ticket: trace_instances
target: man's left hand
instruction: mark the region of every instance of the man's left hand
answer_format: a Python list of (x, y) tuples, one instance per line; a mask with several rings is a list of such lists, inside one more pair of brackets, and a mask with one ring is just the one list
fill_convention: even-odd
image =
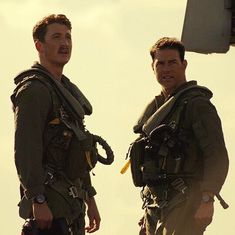
[(95, 231), (99, 230), (100, 224), (101, 219), (99, 213), (94, 197), (90, 198), (86, 201), (86, 203), (88, 208), (87, 213), (89, 220), (89, 226), (86, 227), (86, 232), (91, 233), (95, 232)]
[(214, 212), (214, 203), (212, 202), (201, 202), (200, 206), (199, 207), (196, 212), (194, 217), (196, 221), (196, 224), (201, 227), (205, 227), (209, 225), (212, 221), (213, 216)]

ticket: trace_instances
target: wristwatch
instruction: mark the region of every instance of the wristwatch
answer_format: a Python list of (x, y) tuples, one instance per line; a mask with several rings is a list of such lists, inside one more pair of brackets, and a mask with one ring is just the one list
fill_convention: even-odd
[(206, 203), (213, 202), (214, 202), (214, 198), (207, 194), (203, 194), (202, 197), (202, 202)]
[(33, 202), (35, 203), (42, 204), (46, 201), (46, 199), (45, 195), (41, 194), (37, 195), (37, 196), (33, 198)]

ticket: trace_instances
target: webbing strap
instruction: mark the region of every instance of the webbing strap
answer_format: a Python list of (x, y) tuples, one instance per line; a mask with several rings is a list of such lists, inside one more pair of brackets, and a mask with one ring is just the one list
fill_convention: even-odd
[(91, 152), (89, 151), (85, 151), (85, 154), (87, 162), (90, 168), (92, 169), (95, 167), (92, 165), (91, 158)]
[[(196, 85), (194, 85), (186, 88), (172, 96), (149, 118), (143, 126), (142, 131), (147, 135), (149, 135), (152, 130), (161, 124), (165, 120), (166, 120), (168, 116), (172, 113), (177, 105), (186, 97), (192, 98), (198, 96), (202, 96), (202, 94), (208, 93), (208, 95), (212, 93), (207, 89), (207, 88)], [(200, 91), (198, 92), (193, 92), (195, 91)]]

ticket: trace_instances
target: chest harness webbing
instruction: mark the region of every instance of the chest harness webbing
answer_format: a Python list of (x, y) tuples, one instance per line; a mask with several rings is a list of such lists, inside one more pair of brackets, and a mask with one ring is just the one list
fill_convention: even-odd
[[(179, 132), (181, 124), (185, 117), (184, 116), (186, 106), (190, 100), (194, 98), (199, 96), (208, 97), (205, 93), (211, 92), (207, 88), (195, 85), (182, 90), (173, 96), (158, 109), (147, 121), (143, 126), (142, 129), (145, 135), (146, 135), (150, 142), (154, 137), (158, 137), (158, 134), (165, 128), (170, 128), (170, 132)], [(175, 161), (175, 168), (173, 173), (160, 175), (159, 174), (160, 180), (168, 179), (168, 180), (172, 178), (171, 185), (174, 189), (184, 194), (188, 188), (184, 182), (183, 178), (190, 178), (194, 176), (192, 175), (179, 174), (183, 166), (185, 156), (181, 157), (176, 156)], [(168, 153), (169, 146), (169, 142), (166, 137), (166, 141), (161, 144), (158, 154), (162, 156), (166, 160)], [(228, 208), (228, 205), (219, 194), (215, 195), (224, 209)], [(157, 206), (164, 207), (167, 205), (166, 201), (162, 204)], [(162, 162), (162, 168), (166, 167), (165, 161)], [(161, 124), (165, 122), (167, 124)], [(164, 196), (167, 197), (167, 195)]]
[[(77, 87), (75, 92), (69, 91), (59, 82), (55, 79), (46, 71), (36, 67), (31, 68), (31, 69), (24, 71), (17, 76), (17, 79), (15, 79), (17, 86), (15, 92), (24, 84), (28, 81), (35, 80), (35, 79), (41, 82), (48, 88), (50, 92), (52, 97), (53, 113), (55, 114), (55, 118), (48, 123), (53, 124), (58, 124), (62, 122), (70, 129), (73, 131), (79, 141), (86, 141), (87, 137), (87, 133), (92, 136), (94, 142), (100, 144), (105, 151), (106, 155), (106, 158), (102, 156), (97, 152), (97, 160), (101, 163), (106, 165), (110, 165), (114, 161), (114, 157), (113, 152), (111, 148), (108, 144), (101, 136), (90, 134), (89, 132), (85, 131), (82, 122), (85, 114), (92, 114), (92, 107), (87, 99)], [(66, 107), (66, 109), (71, 116), (73, 121), (68, 122), (65, 111), (59, 112), (58, 98), (62, 103), (62, 107)], [(89, 151), (85, 151), (86, 158), (90, 168), (94, 167), (91, 162), (90, 157)], [(79, 123), (76, 121), (80, 120)]]

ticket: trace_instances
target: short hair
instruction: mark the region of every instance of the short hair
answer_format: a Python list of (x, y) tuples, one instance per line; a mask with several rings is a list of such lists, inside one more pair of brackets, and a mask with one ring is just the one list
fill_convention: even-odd
[(64, 15), (62, 14), (52, 14), (43, 18), (43, 19), (36, 23), (36, 24), (33, 29), (33, 38), (34, 40), (38, 40), (42, 42), (45, 42), (45, 37), (47, 30), (47, 26), (51, 24), (56, 23), (61, 24), (67, 26), (70, 31), (72, 28), (70, 20)]
[(150, 54), (152, 58), (153, 62), (154, 61), (156, 52), (157, 50), (168, 49), (173, 49), (178, 50), (181, 61), (184, 61), (185, 52), (185, 48), (182, 42), (175, 38), (166, 37), (162, 37), (164, 38), (161, 38), (152, 46), (150, 50)]

